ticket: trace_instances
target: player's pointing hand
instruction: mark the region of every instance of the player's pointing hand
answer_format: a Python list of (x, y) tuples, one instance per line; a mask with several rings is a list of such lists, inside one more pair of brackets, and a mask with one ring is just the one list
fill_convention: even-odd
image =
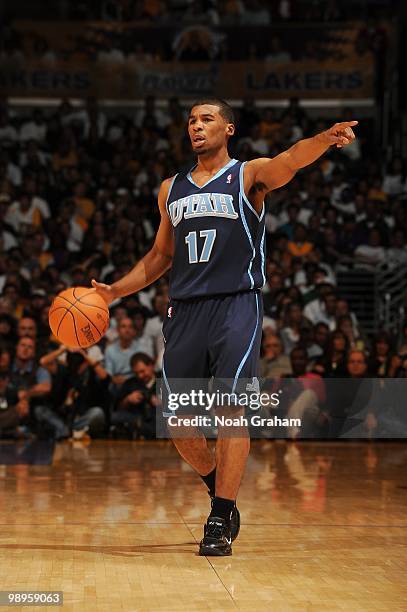
[(105, 301), (109, 305), (114, 301), (116, 297), (114, 294), (112, 286), (102, 283), (98, 282), (94, 279), (92, 279), (91, 284), (95, 290)]
[(322, 132), (320, 136), (330, 145), (334, 145), (338, 148), (349, 145), (354, 141), (356, 137), (353, 131), (352, 127), (358, 125), (358, 121), (351, 121), (347, 122), (343, 122), (337, 123), (326, 131)]

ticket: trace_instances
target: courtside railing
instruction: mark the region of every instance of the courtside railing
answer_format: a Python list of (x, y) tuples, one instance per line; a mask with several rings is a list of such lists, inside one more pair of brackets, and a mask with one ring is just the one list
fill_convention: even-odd
[(348, 301), (350, 310), (354, 312), (363, 331), (368, 334), (373, 334), (381, 328), (385, 328), (398, 336), (401, 330), (406, 313), (407, 279), (407, 266), (400, 265), (394, 266), (383, 264), (372, 270), (361, 268), (356, 268), (338, 271), (337, 275), (339, 295)]

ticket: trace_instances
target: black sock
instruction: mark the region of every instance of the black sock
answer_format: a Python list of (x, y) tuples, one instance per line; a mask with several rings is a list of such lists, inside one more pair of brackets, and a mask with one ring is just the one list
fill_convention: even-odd
[(201, 475), (201, 477), (204, 482), (208, 488), (210, 495), (213, 496), (215, 495), (216, 470), (216, 466), (210, 473), (204, 476)]
[(228, 522), (230, 521), (230, 516), (233, 509), (235, 505), (235, 500), (227, 499), (215, 496), (213, 502), (211, 512), (209, 516), (213, 516), (223, 518)]

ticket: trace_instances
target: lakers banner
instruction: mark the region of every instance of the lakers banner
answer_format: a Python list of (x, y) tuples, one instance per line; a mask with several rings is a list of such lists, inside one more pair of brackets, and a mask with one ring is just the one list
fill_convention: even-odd
[(116, 67), (98, 62), (61, 62), (50, 65), (44, 62), (32, 63), (26, 61), (20, 65), (8, 63), (0, 65), (0, 95), (16, 97), (33, 96), (58, 97), (84, 97), (91, 95), (107, 99), (132, 99), (151, 94), (161, 97), (175, 96), (194, 97), (201, 95), (215, 95), (227, 98), (250, 96), (266, 99), (283, 99), (294, 96), (306, 99), (319, 98), (368, 98), (374, 96), (374, 71), (372, 62), (361, 59), (350, 64), (346, 62), (291, 62), (287, 63), (257, 62), (192, 63), (170, 62), (150, 62), (140, 63), (124, 62)]

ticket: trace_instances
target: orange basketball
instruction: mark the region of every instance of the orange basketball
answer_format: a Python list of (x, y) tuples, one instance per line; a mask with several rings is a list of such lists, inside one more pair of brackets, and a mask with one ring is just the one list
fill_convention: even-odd
[(86, 348), (98, 342), (105, 334), (109, 325), (109, 310), (105, 301), (93, 289), (85, 287), (73, 287), (63, 291), (55, 297), (49, 311), (49, 324), (53, 333), (61, 343), (70, 348)]

